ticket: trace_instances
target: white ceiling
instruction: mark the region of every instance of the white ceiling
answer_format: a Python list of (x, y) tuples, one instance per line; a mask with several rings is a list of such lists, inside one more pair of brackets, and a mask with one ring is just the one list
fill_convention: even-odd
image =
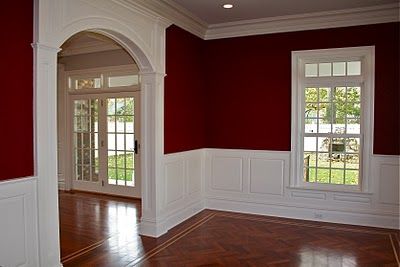
[[(170, 0), (183, 7), (208, 24), (214, 24), (239, 21), (243, 20), (267, 18), (279, 16), (294, 15), (317, 12), (340, 10), (352, 8), (357, 8), (373, 6), (394, 3), (398, 3), (400, 0)], [(232, 9), (223, 9), (221, 6), (226, 3), (230, 3), (236, 6)]]

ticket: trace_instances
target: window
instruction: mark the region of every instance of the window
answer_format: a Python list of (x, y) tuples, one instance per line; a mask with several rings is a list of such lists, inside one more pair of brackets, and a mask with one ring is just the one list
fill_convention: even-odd
[(82, 71), (69, 71), (70, 75), (68, 77), (68, 88), (70, 93), (84, 90), (87, 92), (98, 92), (99, 90), (103, 90), (112, 89), (112, 91), (123, 91), (129, 88), (129, 91), (131, 91), (132, 87), (139, 87), (139, 76), (137, 72), (137, 67), (133, 65), (131, 66), (129, 65), (124, 67), (113, 67), (93, 69), (89, 71), (85, 71), (86, 73), (82, 75)]
[(292, 174), (291, 185), (297, 187), (304, 187), (320, 189), (353, 190), (360, 190), (367, 191), (369, 186), (368, 175), (368, 166), (369, 156), (372, 151), (372, 131), (373, 61), (374, 47), (361, 47), (359, 48), (349, 48), (303, 51), (296, 51), (292, 53)]

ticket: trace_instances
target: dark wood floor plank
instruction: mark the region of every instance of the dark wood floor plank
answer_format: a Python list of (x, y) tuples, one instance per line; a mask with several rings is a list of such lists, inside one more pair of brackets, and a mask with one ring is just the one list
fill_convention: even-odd
[(138, 224), (140, 216), (140, 201), (115, 197), (94, 195), (80, 192), (74, 194), (60, 193), (60, 223), (61, 249), (64, 266), (105, 266), (109, 267), (130, 266), (329, 266), (398, 266), (399, 244), (399, 231), (386, 229), (297, 220), (272, 217), (206, 210), (200, 213), (174, 228), (160, 238), (142, 237), (138, 235)]

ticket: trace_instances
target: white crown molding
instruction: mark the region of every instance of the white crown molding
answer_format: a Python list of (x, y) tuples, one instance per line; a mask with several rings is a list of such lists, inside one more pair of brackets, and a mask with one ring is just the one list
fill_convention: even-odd
[(149, 12), (157, 15), (161, 18), (165, 19), (174, 24), (182, 28), (203, 39), (204, 39), (208, 26), (208, 24), (183, 7), (170, 0), (113, 0), (116, 2), (122, 3), (128, 6), (135, 7), (139, 6), (145, 9)]
[(342, 27), (383, 23), (399, 21), (399, 17), (400, 3), (389, 4), (369, 7), (348, 9), (334, 11), (320, 12), (296, 15), (282, 16), (261, 19), (245, 20), (235, 22), (215, 24), (209, 25), (204, 40), (234, 37), (265, 34), (296, 31), (320, 29)]
[(355, 8), (331, 11), (309, 13), (303, 14), (273, 17), (216, 24), (208, 24), (197, 16), (172, 0), (113, 0), (114, 2), (122, 5), (128, 8), (140, 9), (148, 15), (155, 16), (168, 22), (168, 24), (174, 24), (205, 40), (245, 36), (285, 32), (343, 27), (383, 23), (400, 21), (399, 13), (400, 11), (400, 3), (387, 4), (360, 8)]

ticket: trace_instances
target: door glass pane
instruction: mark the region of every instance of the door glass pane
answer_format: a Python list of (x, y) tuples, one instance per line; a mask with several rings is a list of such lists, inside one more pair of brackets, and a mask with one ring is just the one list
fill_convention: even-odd
[(135, 166), (134, 163), (134, 110), (134, 98), (130, 97), (126, 98), (111, 98), (107, 99), (107, 113), (108, 121), (107, 119), (108, 151), (108, 178), (109, 184), (124, 186), (135, 186), (134, 175)]
[(99, 147), (98, 142), (98, 99), (87, 99), (85, 100), (74, 100), (73, 107), (74, 105), (73, 122), (73, 154), (75, 179), (90, 182), (96, 182), (99, 180), (98, 173), (99, 155), (98, 151)]

